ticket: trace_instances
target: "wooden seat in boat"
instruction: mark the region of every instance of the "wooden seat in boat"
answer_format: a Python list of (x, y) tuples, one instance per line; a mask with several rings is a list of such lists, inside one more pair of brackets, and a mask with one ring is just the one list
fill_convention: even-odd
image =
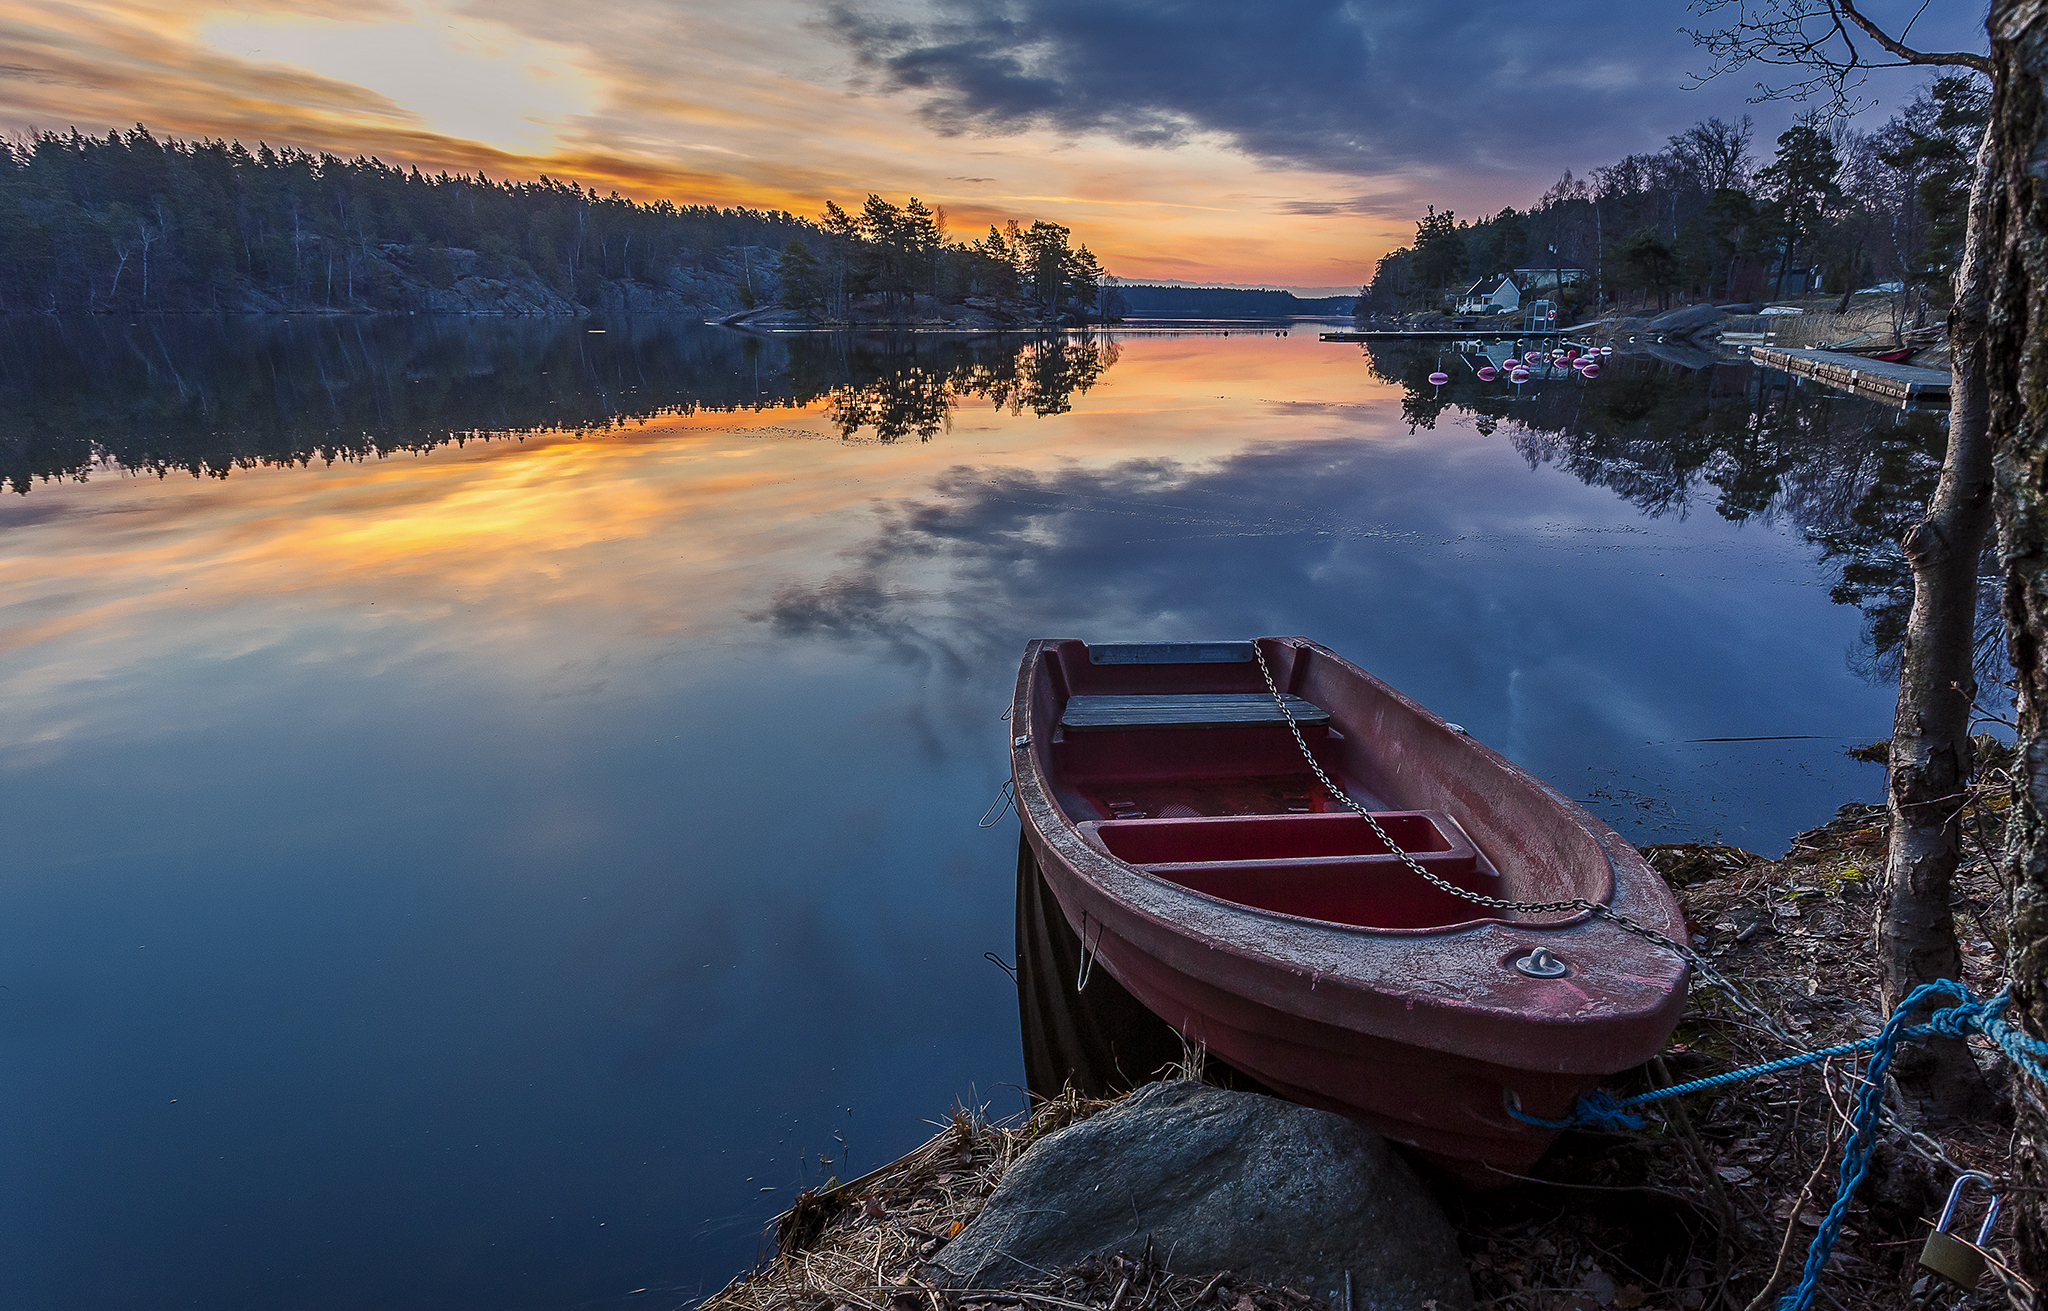
[[(1153, 728), (1209, 728), (1286, 722), (1270, 693), (1235, 693), (1119, 695), (1078, 695), (1068, 698), (1060, 724), (1068, 733)], [(1284, 699), (1295, 721), (1303, 727), (1327, 727), (1330, 714), (1298, 696), (1286, 695)]]

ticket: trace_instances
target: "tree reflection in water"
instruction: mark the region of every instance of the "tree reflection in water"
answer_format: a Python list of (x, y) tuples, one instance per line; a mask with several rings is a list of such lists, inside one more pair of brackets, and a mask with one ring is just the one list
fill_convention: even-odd
[[(1649, 356), (1609, 356), (1598, 380), (1561, 376), (1525, 385), (1480, 381), (1476, 370), (1506, 355), (1506, 345), (1489, 343), (1489, 351), (1440, 351), (1406, 343), (1369, 343), (1364, 352), (1376, 376), (1404, 387), (1403, 415), (1413, 430), (1430, 429), (1447, 410), (1469, 413), (1482, 433), (1507, 428), (1508, 438), (1533, 467), (1551, 464), (1590, 484), (1610, 489), (1651, 516), (1688, 514), (1706, 504), (1727, 521), (1789, 522), (1817, 547), (1837, 577), (1830, 596), (1864, 612), (1868, 642), (1857, 663), (1872, 679), (1894, 680), (1911, 597), (1911, 579), (1899, 543), (1934, 491), (1947, 438), (1947, 410), (1903, 410), (1813, 385), (1741, 360), (1711, 359), (1689, 350), (1676, 362)], [(1980, 678), (2002, 677), (1994, 568), (1987, 558), (1979, 604), (1978, 647)], [(1426, 378), (1440, 363), (1453, 381), (1436, 388)]]
[(1059, 336), (1021, 342), (941, 342), (937, 351), (907, 351), (886, 357), (888, 367), (872, 377), (831, 387), (831, 416), (843, 439), (856, 437), (864, 427), (884, 442), (913, 435), (927, 441), (951, 425), (952, 413), (963, 397), (974, 397), (1015, 415), (1027, 410), (1041, 417), (1068, 412), (1075, 394), (1087, 392), (1119, 356), (1114, 341)]
[(0, 484), (24, 494), (39, 480), (84, 479), (97, 469), (223, 477), (238, 468), (361, 459), (534, 432), (601, 433), (666, 415), (824, 405), (843, 439), (929, 439), (947, 427), (953, 408), (970, 396), (1016, 413), (1061, 414), (1116, 361), (1115, 345), (1089, 337), (967, 339), (925, 334), (794, 334), (763, 338), (677, 320), (624, 320), (251, 317), (236, 319), (0, 319)]

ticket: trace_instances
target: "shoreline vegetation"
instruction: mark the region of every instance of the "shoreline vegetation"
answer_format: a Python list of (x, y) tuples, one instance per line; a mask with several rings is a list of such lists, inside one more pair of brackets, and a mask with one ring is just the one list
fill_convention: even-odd
[(939, 327), (965, 331), (1031, 330), (1118, 321), (1127, 312), (1173, 317), (1350, 314), (1353, 297), (1300, 299), (1283, 290), (1120, 285), (1066, 226), (1011, 220), (969, 241), (949, 237), (943, 209), (912, 198), (900, 206), (873, 194), (853, 213), (828, 200), (819, 221), (778, 210), (644, 203), (547, 177), (522, 182), (403, 169), (375, 160), (211, 140), (159, 139), (141, 125), (98, 137), (48, 132), (0, 146), (0, 314), (164, 314), (554, 316), (679, 314), (742, 326)]
[(1939, 323), (1950, 300), (1962, 252), (1973, 160), (1991, 110), (1988, 85), (1972, 73), (1939, 76), (1875, 131), (1863, 132), (1811, 112), (1780, 136), (1768, 162), (1752, 152), (1752, 123), (1709, 118), (1669, 139), (1664, 150), (1633, 154), (1577, 179), (1568, 171), (1526, 211), (1508, 207), (1470, 223), (1432, 207), (1417, 223), (1414, 241), (1380, 259), (1357, 304), (1358, 317), (1385, 321), (1467, 305), (1479, 310), (1502, 276), (1513, 276), (1523, 305), (1532, 297), (1553, 299), (1566, 323), (1631, 309), (1648, 314), (1688, 304), (1834, 296), (1842, 312), (1861, 290), (1887, 294), (1898, 334)]
[(141, 125), (102, 137), (48, 132), (0, 145), (0, 312), (65, 315), (166, 313), (560, 315), (677, 313), (718, 318), (782, 306), (823, 324), (879, 326), (919, 322), (939, 303), (964, 328), (1079, 324), (1104, 318), (1105, 272), (1090, 251), (1057, 223), (1012, 221), (972, 241), (948, 239), (943, 210), (912, 198), (901, 207), (871, 194), (856, 214), (829, 201), (819, 222), (784, 211), (640, 202), (547, 177), (525, 182), (409, 170), (376, 160), (208, 140), (159, 139)]
[[(1760, 1308), (1791, 1284), (1827, 1206), (1857, 1076), (1837, 1063), (1796, 1069), (1666, 1103), (1639, 1131), (1567, 1133), (1528, 1177), (1512, 1176), (1498, 1192), (1473, 1193), (1439, 1179), (1435, 1190), (1457, 1232), (1479, 1307)], [(955, 1105), (933, 1138), (899, 1159), (842, 1184), (836, 1178), (804, 1192), (771, 1224), (761, 1262), (699, 1305), (703, 1311), (966, 1311), (970, 1308), (1305, 1311), (1320, 1300), (1293, 1287), (1256, 1285), (1225, 1271), (1167, 1270), (1157, 1251), (1105, 1253), (1081, 1267), (998, 1288), (949, 1288), (926, 1267), (977, 1216), (1008, 1170), (1035, 1142), (1118, 1103), (1122, 1089), (1092, 1098), (1069, 1089), (1011, 1120), (991, 1121), (984, 1108)], [(1642, 848), (1679, 893), (1697, 948), (1809, 1049), (1868, 1036), (1882, 1024), (1875, 965), (1867, 950), (1888, 833), (1885, 807), (1851, 802), (1775, 860), (1731, 846), (1690, 842)], [(1924, 1304), (1934, 1287), (1914, 1264), (1927, 1217), (1939, 1209), (1953, 1167), (1999, 1170), (2007, 1147), (1993, 1124), (1981, 1123), (1910, 1136), (1887, 1125), (1824, 1279), (1838, 1305), (1897, 1311)], [(1983, 993), (2004, 977), (2009, 889), (1997, 865), (2013, 767), (2011, 750), (1982, 738), (1984, 768), (1969, 790), (1964, 821), (1970, 855), (1956, 882), (1967, 982)], [(1623, 1095), (1777, 1058), (1788, 1053), (1723, 997), (1700, 990), (1664, 1055), (1610, 1082)], [(1194, 1051), (1153, 1078), (1202, 1078), (1202, 1057)], [(2008, 1066), (1990, 1060), (1985, 1078), (1999, 1098), (2009, 1097)]]

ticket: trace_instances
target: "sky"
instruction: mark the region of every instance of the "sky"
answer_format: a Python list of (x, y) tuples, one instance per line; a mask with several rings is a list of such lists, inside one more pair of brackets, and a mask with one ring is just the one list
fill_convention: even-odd
[[(1654, 148), (1699, 118), (1755, 115), (1763, 152), (1799, 107), (1753, 103), (1754, 73), (1687, 85), (1708, 59), (1680, 29), (1713, 21), (1674, 0), (1557, 0), (1543, 7), (1489, 0), (758, 0), (9, 0), (0, 6), (0, 131), (124, 129), (141, 122), (159, 135), (258, 141), (495, 177), (555, 176), (640, 199), (777, 208), (815, 217), (829, 198), (851, 207), (871, 191), (941, 205), (956, 236), (1011, 218), (1065, 223), (1124, 279), (1355, 289), (1430, 204), (1469, 217), (1532, 204), (1555, 179)], [(1980, 0), (1872, 0), (1863, 9), (1929, 50), (1984, 49)], [(1929, 76), (1900, 72), (1872, 78), (1864, 126), (1875, 127)]]

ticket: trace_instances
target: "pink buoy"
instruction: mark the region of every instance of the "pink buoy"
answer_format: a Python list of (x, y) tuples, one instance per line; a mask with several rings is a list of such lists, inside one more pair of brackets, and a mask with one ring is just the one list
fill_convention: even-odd
[(1582, 372), (1582, 376), (1589, 380), (1599, 377), (1600, 372), (1600, 367), (1596, 364), (1586, 366)]
[(1526, 368), (1518, 368), (1513, 371), (1510, 376), (1512, 381), (1518, 384), (1525, 382), (1530, 378), (1530, 371)]
[(1429, 374), (1427, 379), (1432, 385), (1439, 386), (1447, 384), (1450, 380), (1448, 375), (1440, 371)]
[(1490, 366), (1480, 368), (1477, 372), (1477, 376), (1480, 380), (1489, 382), (1495, 380), (1498, 375), (1496, 370)]
[(1541, 360), (1543, 353), (1536, 351), (1530, 351), (1523, 358), (1530, 364), (1534, 364)]

